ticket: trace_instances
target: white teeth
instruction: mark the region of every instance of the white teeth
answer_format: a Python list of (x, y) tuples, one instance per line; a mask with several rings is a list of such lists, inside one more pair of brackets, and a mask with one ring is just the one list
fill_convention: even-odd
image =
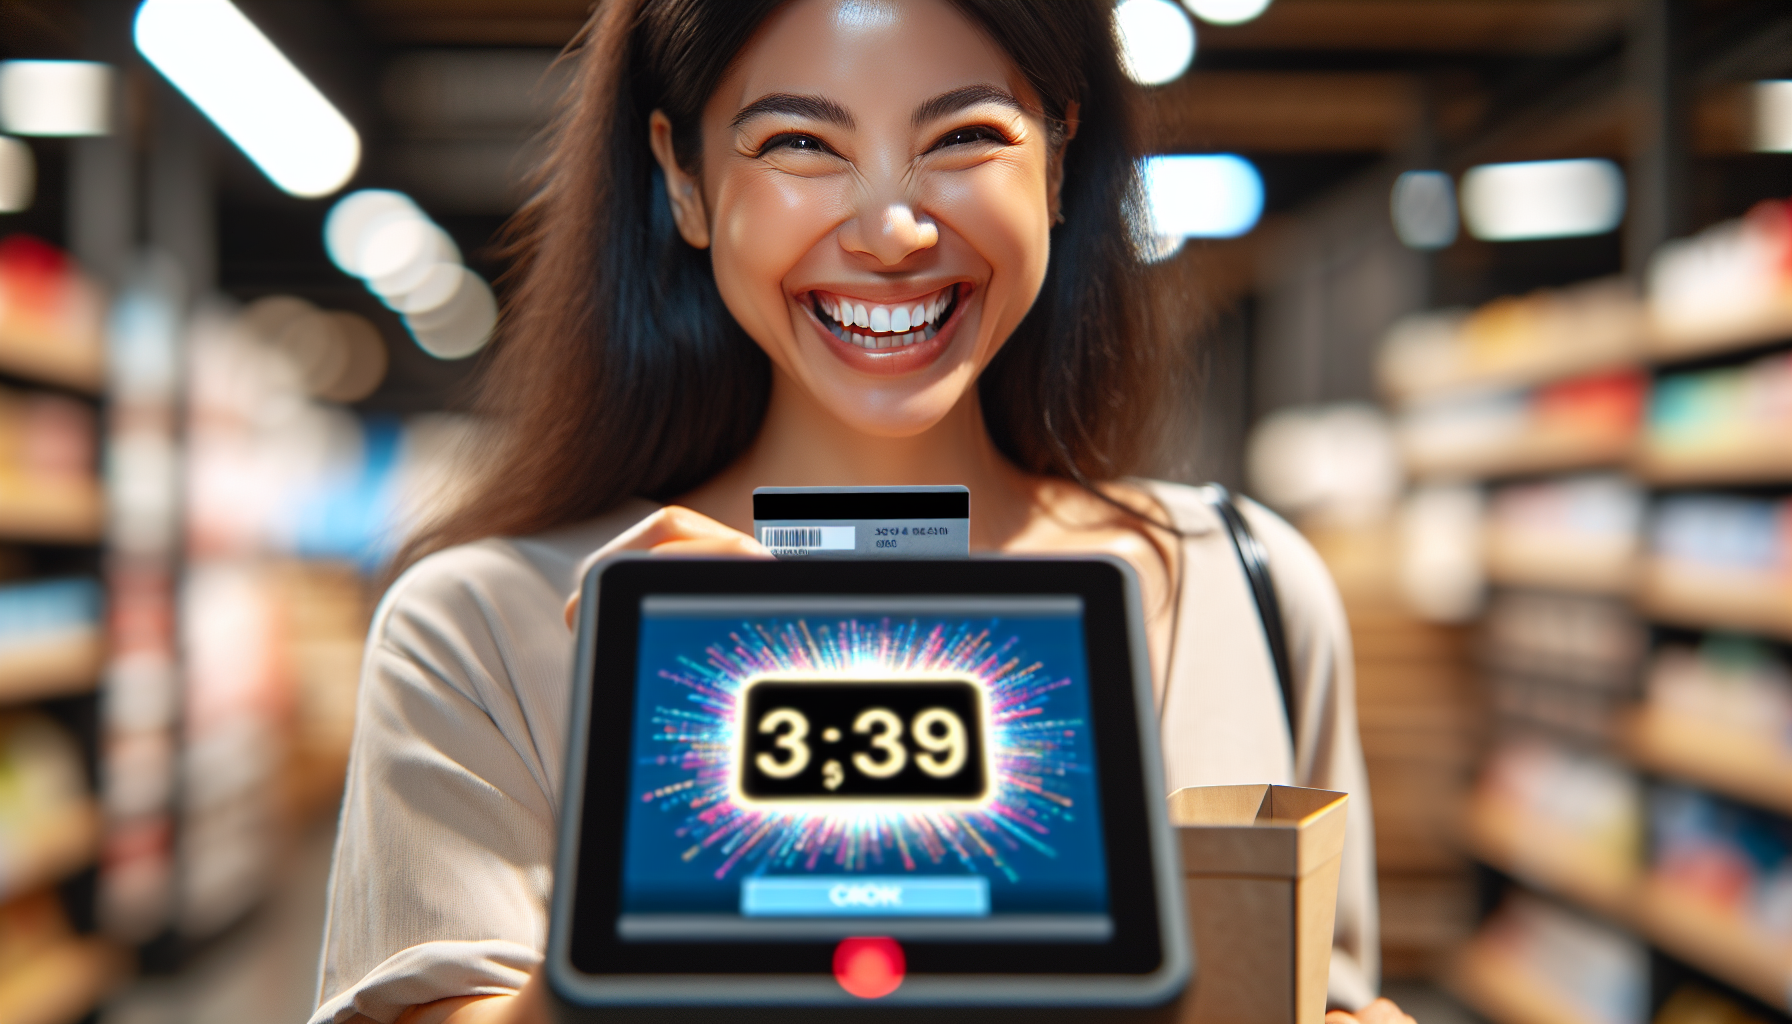
[[(949, 287), (925, 302), (897, 307), (856, 303), (823, 294), (818, 297), (818, 308), (837, 324), (836, 335), (849, 343), (868, 350), (894, 349), (929, 340), (939, 332), (938, 322), (956, 293)], [(852, 331), (854, 327), (869, 329), (869, 334)]]

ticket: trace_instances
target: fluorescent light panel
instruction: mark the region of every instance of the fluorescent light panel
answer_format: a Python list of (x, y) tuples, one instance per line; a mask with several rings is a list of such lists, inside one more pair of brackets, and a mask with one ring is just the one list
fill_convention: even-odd
[(1257, 170), (1246, 158), (1231, 154), (1153, 156), (1142, 159), (1140, 168), (1153, 235), (1168, 238), (1204, 237), (1215, 238), (1235, 237), (1250, 231), (1261, 216), (1264, 200), (1263, 183)]
[(1587, 236), (1613, 231), (1622, 222), (1625, 203), (1625, 183), (1621, 170), (1610, 161), (1599, 158), (1482, 165), (1465, 172), (1461, 184), (1461, 211), (1471, 235), (1490, 242)]
[(33, 153), (29, 146), (18, 139), (0, 136), (0, 214), (21, 212), (32, 205), (35, 189), (35, 162)]
[(140, 52), (185, 95), (282, 190), (301, 197), (320, 197), (336, 191), (355, 173), (362, 146), (354, 128), (296, 67), (228, 0), (145, 0), (135, 20), (135, 41)]
[(15, 60), (0, 62), (0, 128), (14, 135), (49, 136), (92, 136), (109, 134), (111, 127), (113, 69), (105, 64), (82, 61)]
[(1760, 81), (1753, 86), (1754, 126), (1753, 148), (1759, 152), (1792, 152), (1792, 80)]

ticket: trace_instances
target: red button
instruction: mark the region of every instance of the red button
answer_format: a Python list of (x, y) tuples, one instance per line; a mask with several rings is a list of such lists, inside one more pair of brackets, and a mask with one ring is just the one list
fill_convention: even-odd
[(902, 948), (895, 940), (885, 937), (851, 937), (840, 942), (834, 953), (833, 968), (835, 979), (849, 994), (866, 999), (876, 999), (894, 992), (901, 984), (905, 975), (906, 965)]

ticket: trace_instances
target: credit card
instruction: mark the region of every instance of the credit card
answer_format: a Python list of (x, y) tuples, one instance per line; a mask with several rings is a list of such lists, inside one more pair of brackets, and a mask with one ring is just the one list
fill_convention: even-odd
[(893, 487), (761, 487), (754, 490), (754, 531), (756, 538), (779, 558), (804, 557), (841, 558), (968, 558), (969, 490), (962, 485)]

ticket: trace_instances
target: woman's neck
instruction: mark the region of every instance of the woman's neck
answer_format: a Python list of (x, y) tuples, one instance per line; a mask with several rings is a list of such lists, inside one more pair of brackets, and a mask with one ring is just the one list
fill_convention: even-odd
[(719, 475), (677, 501), (744, 532), (752, 531), (751, 491), (760, 486), (881, 486), (963, 484), (972, 492), (971, 544), (974, 548), (995, 549), (1027, 527), (1034, 500), (1035, 483), (997, 451), (984, 424), (976, 389), (972, 387), (944, 418), (924, 432), (906, 437), (878, 437), (854, 431), (809, 397), (802, 388), (776, 371), (766, 419), (750, 449)]

